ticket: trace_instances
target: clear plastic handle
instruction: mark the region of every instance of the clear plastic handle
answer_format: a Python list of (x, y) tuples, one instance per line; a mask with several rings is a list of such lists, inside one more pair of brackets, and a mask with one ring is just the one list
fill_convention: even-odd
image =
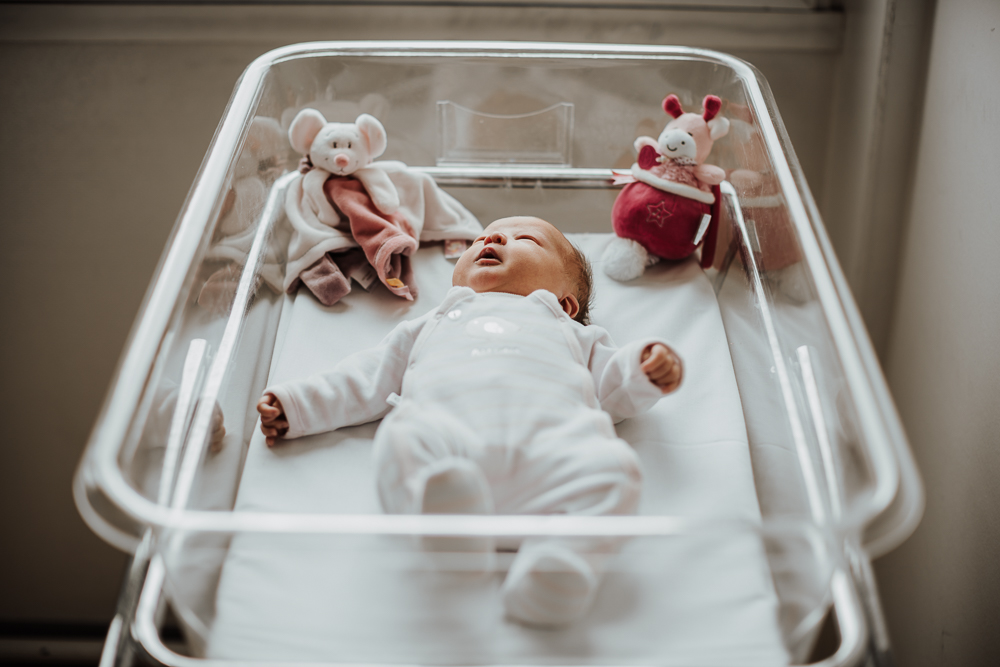
[(472, 164), (507, 164), (571, 166), (574, 107), (572, 103), (562, 102), (540, 110), (524, 114), (502, 115), (481, 112), (463, 107), (450, 101), (438, 101), (438, 114), (439, 144), (437, 166)]

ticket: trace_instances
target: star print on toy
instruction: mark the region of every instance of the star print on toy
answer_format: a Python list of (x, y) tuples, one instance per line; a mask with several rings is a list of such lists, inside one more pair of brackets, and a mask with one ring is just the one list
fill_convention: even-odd
[(666, 200), (662, 200), (655, 204), (647, 204), (647, 223), (654, 223), (660, 228), (666, 223), (668, 218), (672, 216), (672, 211), (668, 209)]

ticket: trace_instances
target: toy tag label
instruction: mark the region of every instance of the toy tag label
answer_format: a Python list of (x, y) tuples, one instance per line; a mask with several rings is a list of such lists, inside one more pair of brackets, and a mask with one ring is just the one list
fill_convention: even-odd
[(446, 259), (456, 259), (464, 253), (468, 247), (468, 241), (461, 239), (444, 240), (444, 255)]
[(371, 286), (378, 278), (376, 271), (371, 265), (366, 262), (360, 264), (351, 270), (350, 274), (350, 278), (357, 282), (365, 291), (369, 290)]
[(694, 240), (694, 244), (696, 245), (700, 243), (708, 227), (711, 220), (711, 214), (703, 214), (699, 227)]

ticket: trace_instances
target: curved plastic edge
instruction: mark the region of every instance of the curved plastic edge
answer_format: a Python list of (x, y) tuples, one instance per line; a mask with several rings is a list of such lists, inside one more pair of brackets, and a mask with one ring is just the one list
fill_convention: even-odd
[(810, 663), (808, 667), (847, 667), (861, 664), (866, 657), (868, 641), (868, 633), (862, 608), (849, 576), (845, 571), (839, 569), (834, 571), (830, 584), (834, 607), (841, 637), (840, 645), (834, 655), (815, 663)]
[(199, 249), (231, 164), (243, 142), (247, 129), (246, 120), (256, 104), (268, 66), (259, 57), (241, 75), (169, 238), (130, 333), (102, 406), (74, 477), (74, 487), (81, 486), (83, 492), (75, 491), (76, 505), (86, 523), (101, 537), (118, 548), (133, 552), (142, 532), (141, 528), (131, 535), (107, 529), (112, 523), (98, 513), (87, 499), (88, 482), (93, 482), (128, 516), (142, 523), (147, 523), (137, 513), (120, 504), (121, 497), (109, 488), (109, 467), (104, 462), (111, 461), (111, 476), (127, 486), (119, 470), (113, 465), (115, 457), (125, 439), (137, 406), (164, 340), (189, 268)]
[[(873, 552), (884, 554), (906, 539), (919, 521), (923, 505), (922, 487), (903, 430), (855, 304), (829, 242), (807, 185), (794, 178), (792, 168), (798, 164), (763, 76), (745, 61), (717, 51), (686, 47), (520, 42), (495, 42), (384, 41), (378, 42), (313, 42), (282, 47), (263, 54), (248, 66), (238, 83), (187, 200), (128, 341), (124, 355), (77, 472), (78, 479), (88, 458), (94, 457), (112, 465), (98, 465), (98, 481), (124, 491), (125, 486), (139, 506), (121, 509), (143, 523), (156, 524), (168, 512), (132, 491), (113, 464), (113, 447), (122, 441), (171, 316), (187, 270), (196, 253), (231, 162), (241, 144), (250, 112), (256, 105), (263, 80), (270, 67), (282, 61), (318, 55), (381, 56), (549, 57), (586, 59), (661, 60), (665, 58), (697, 58), (727, 65), (742, 79), (752, 108), (770, 112), (768, 117), (758, 119), (794, 221), (852, 391), (869, 445), (889, 442), (890, 450), (869, 446), (878, 475), (865, 537)], [(130, 494), (109, 493), (124, 501)], [(94, 509), (86, 504), (80, 509), (82, 513)], [(901, 482), (908, 488), (898, 494)]]
[[(253, 666), (263, 664), (257, 661), (201, 658), (180, 655), (165, 645), (156, 626), (157, 611), (163, 597), (166, 581), (166, 567), (158, 554), (151, 560), (136, 607), (131, 630), (133, 636), (144, 651), (159, 664), (169, 667), (230, 667), (234, 665)], [(867, 655), (869, 634), (864, 619), (864, 613), (848, 573), (841, 567), (837, 567), (831, 572), (830, 585), (831, 606), (835, 611), (841, 638), (837, 651), (831, 656), (818, 662), (805, 664), (801, 667), (854, 667), (861, 664)], [(268, 660), (265, 664), (291, 667), (295, 665), (328, 665), (332, 667), (343, 663), (310, 662), (306, 663)], [(390, 667), (376, 662), (364, 667)], [(391, 667), (407, 667), (395, 664)]]
[(95, 510), (88, 497), (83, 472), (79, 471), (74, 477), (72, 485), (73, 498), (79, 513), (89, 528), (102, 539), (112, 546), (126, 553), (134, 554), (142, 540), (135, 535), (125, 531), (106, 520), (102, 515)]
[(749, 75), (745, 79), (752, 109), (768, 109), (773, 117), (758, 119), (793, 220), (824, 311), (827, 316), (834, 342), (855, 400), (868, 451), (876, 473), (876, 484), (864, 530), (864, 546), (869, 555), (876, 556), (892, 550), (910, 536), (921, 518), (924, 505), (923, 487), (903, 428), (864, 324), (822, 222), (820, 214), (799, 166), (795, 153), (775, 105), (769, 103), (773, 97), (764, 76), (751, 65), (728, 55), (727, 60), (738, 62)]

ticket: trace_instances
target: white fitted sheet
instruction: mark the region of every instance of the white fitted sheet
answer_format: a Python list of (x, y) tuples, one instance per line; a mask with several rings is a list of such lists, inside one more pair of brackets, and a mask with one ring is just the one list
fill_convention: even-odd
[[(212, 658), (442, 664), (554, 663), (781, 664), (788, 662), (778, 625), (778, 604), (760, 540), (749, 531), (729, 534), (628, 542), (615, 558), (591, 612), (581, 622), (560, 631), (535, 630), (504, 620), (498, 594), (501, 576), (437, 575), (413, 564), (420, 557), (389, 537), (340, 539), (302, 538), (296, 543), (264, 535), (234, 536), (221, 576), (207, 653)], [(653, 266), (641, 279), (623, 285), (605, 277), (597, 260), (610, 236), (601, 234), (569, 235), (594, 262), (595, 298), (592, 320), (608, 329), (618, 344), (651, 334), (667, 337), (684, 359), (686, 375), (681, 389), (643, 416), (618, 424), (618, 431), (639, 453), (645, 479), (640, 512), (697, 518), (724, 517), (760, 521), (743, 412), (716, 298), (706, 277), (693, 261)], [(370, 451), (375, 423), (299, 439), (269, 451), (259, 431), (252, 438), (236, 502), (236, 510), (379, 514)], [(409, 304), (378, 288), (367, 294), (358, 289), (332, 308), (323, 307), (304, 291), (290, 298), (283, 311), (269, 384), (328, 369), (349, 353), (376, 344), (400, 319), (415, 317), (434, 307), (448, 290), (453, 265), (435, 245), (419, 250), (414, 261), (420, 297)]]

